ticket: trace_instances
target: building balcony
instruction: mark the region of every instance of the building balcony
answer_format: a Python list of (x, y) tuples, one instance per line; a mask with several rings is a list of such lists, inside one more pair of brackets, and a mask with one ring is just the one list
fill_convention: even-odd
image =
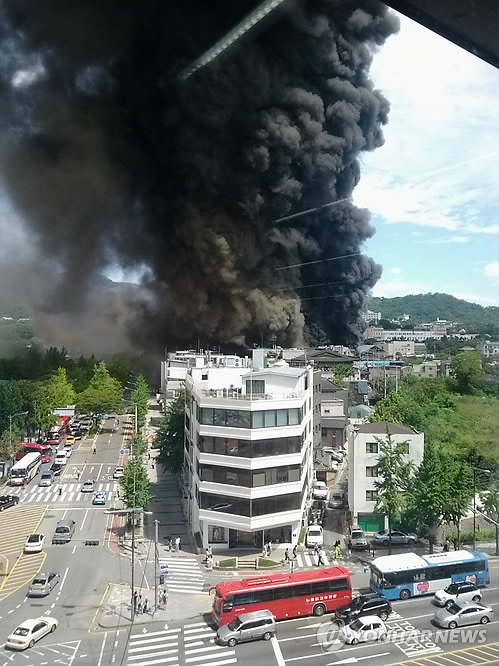
[(292, 493), (301, 493), (305, 472), (299, 481), (286, 482), (254, 487), (247, 487), (232, 485), (232, 484), (203, 481), (199, 481), (199, 491), (217, 495), (230, 496), (235, 498), (256, 499), (268, 497), (274, 497)]
[(263, 393), (247, 393), (235, 388), (203, 389), (194, 388), (191, 392), (202, 401), (213, 399), (223, 399), (241, 403), (269, 401), (303, 401), (308, 395), (305, 391), (275, 391)]

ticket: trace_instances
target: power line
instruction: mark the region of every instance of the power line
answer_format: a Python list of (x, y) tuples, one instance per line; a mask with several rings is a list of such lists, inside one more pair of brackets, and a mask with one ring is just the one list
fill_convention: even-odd
[(312, 212), (316, 212), (328, 207), (332, 207), (333, 206), (344, 202), (351, 201), (351, 197), (338, 200), (316, 207), (307, 209), (303, 211), (286, 216), (270, 221), (275, 223), (284, 221), (290, 219), (296, 218)]
[(303, 289), (321, 286), (326, 286), (345, 283), (351, 283), (351, 280), (342, 280), (330, 282), (317, 283), (313, 284), (293, 287), (288, 287), (278, 288), (274, 291), (284, 291), (286, 290), (295, 291), (299, 289)]
[(294, 268), (302, 266), (316, 264), (320, 263), (333, 261), (337, 260), (361, 255), (361, 252), (352, 253), (340, 256), (323, 259), (316, 260), (308, 262), (304, 262), (292, 265), (284, 266), (275, 268), (274, 270), (277, 271)]

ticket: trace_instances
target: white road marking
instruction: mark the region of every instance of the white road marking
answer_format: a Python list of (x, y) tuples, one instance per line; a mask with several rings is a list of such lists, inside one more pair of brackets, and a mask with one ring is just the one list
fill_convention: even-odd
[(88, 508), (85, 513), (84, 517), (81, 524), (80, 531), (84, 530), (83, 529), (84, 524), (88, 514), (89, 510)]
[(101, 666), (106, 641), (107, 637), (107, 632), (105, 632), (101, 648), (98, 661), (97, 666)]

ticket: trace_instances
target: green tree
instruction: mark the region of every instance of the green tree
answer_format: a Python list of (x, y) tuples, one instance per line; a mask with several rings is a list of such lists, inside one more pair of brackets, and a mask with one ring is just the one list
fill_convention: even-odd
[(9, 430), (5, 430), (1, 433), (0, 438), (0, 460), (4, 461), (13, 459), (17, 451), (17, 444), (20, 440), (20, 432), (16, 424), (12, 431), (12, 438), (10, 438), (10, 434)]
[(490, 485), (488, 489), (484, 491), (480, 494), (481, 508), (486, 516), (493, 521), (495, 528), (495, 554), (499, 555), (499, 483), (495, 483)]
[(144, 509), (150, 501), (152, 497), (150, 494), (150, 485), (146, 468), (140, 456), (134, 455), (127, 463), (124, 468), (123, 476), (120, 480), (120, 484), (123, 494), (123, 500), (127, 508), (140, 508)]
[(451, 366), (457, 385), (458, 391), (463, 394), (467, 394), (472, 393), (474, 385), (482, 376), (482, 372), (480, 359), (480, 355), (476, 352), (464, 352), (455, 356), (451, 362)]
[(467, 464), (459, 460), (446, 456), (446, 473), (448, 481), (447, 491), (443, 509), (443, 517), (446, 522), (452, 522), (455, 526), (457, 530), (457, 536), (459, 547), (461, 543), (461, 531), (460, 527), (462, 518), (466, 515), (473, 495), (473, 475), (471, 467)]
[(385, 421), (388, 422), (409, 425), (419, 431), (424, 430), (425, 418), (423, 407), (420, 401), (416, 400), (412, 391), (403, 388), (399, 391), (390, 393), (383, 399), (378, 402), (374, 413), (370, 418), (371, 422)]
[(334, 366), (331, 370), (334, 382), (341, 385), (344, 379), (351, 377), (354, 371), (353, 370), (352, 364), (345, 363), (341, 363)]
[(45, 382), (42, 389), (47, 396), (47, 400), (53, 409), (65, 407), (74, 404), (75, 400), (75, 393), (73, 387), (69, 382), (67, 378), (67, 373), (65, 367), (60, 367), (54, 372), (53, 372), (49, 380)]
[(77, 406), (81, 411), (94, 413), (120, 411), (123, 393), (123, 389), (118, 381), (111, 377), (106, 367), (105, 363), (101, 361), (95, 365), (94, 372), (88, 388), (77, 396)]
[(130, 372), (130, 365), (129, 360), (127, 354), (123, 352), (120, 352), (113, 355), (111, 362), (109, 366), (109, 374), (113, 377), (118, 380), (123, 387), (125, 386), (129, 376)]
[(423, 459), (421, 464), (416, 471), (408, 498), (409, 515), (412, 519), (412, 523), (418, 534), (428, 539), (431, 553), (433, 552), (437, 530), (442, 521), (443, 509), (448, 499), (450, 480), (447, 473), (446, 462), (441, 452), (430, 442), (426, 442)]
[(156, 436), (156, 446), (160, 451), (158, 458), (164, 468), (174, 473), (178, 473), (181, 469), (183, 465), (184, 453), (184, 427), (186, 392), (182, 391), (178, 395), (168, 406), (165, 414), (160, 421)]
[(392, 546), (391, 534), (392, 522), (399, 516), (406, 503), (405, 496), (410, 486), (414, 468), (413, 463), (405, 461), (405, 450), (407, 442), (396, 443), (387, 428), (386, 440), (376, 438), (379, 445), (379, 452), (377, 466), (379, 480), (375, 481), (374, 485), (377, 495), (375, 510), (387, 514), (389, 533), (389, 543), (388, 554), (391, 554)]
[(135, 405), (137, 408), (138, 428), (142, 429), (144, 425), (148, 410), (149, 388), (146, 380), (143, 374), (140, 374), (137, 379), (131, 397), (132, 406), (130, 408), (130, 412), (135, 412)]

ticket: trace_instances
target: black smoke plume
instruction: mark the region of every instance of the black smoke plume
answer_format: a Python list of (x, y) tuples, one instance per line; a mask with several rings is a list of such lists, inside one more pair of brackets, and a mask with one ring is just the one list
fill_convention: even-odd
[(387, 122), (388, 103), (367, 78), (373, 52), (398, 27), (397, 19), (375, 0), (314, 0), (292, 3), (185, 81), (176, 75), (255, 6), (250, 2), (183, 0), (2, 0), (0, 4), (0, 59), (1, 176), (13, 206), (26, 223), (43, 256), (62, 265), (62, 275), (52, 299), (64, 312), (85, 300), (95, 275), (114, 262), (126, 268), (149, 267), (143, 282), (149, 296), (134, 315), (134, 336), (144, 345), (182, 344), (200, 338), (208, 342), (249, 344), (275, 332), (281, 344), (300, 344), (305, 329), (337, 343), (355, 343), (360, 330), (359, 315), (367, 294), (380, 275), (380, 267), (360, 252), (363, 241), (374, 233), (366, 211), (355, 208), (349, 201), (300, 217), (274, 222), (287, 215), (350, 197), (360, 175), (358, 154), (383, 144), (381, 126)]

